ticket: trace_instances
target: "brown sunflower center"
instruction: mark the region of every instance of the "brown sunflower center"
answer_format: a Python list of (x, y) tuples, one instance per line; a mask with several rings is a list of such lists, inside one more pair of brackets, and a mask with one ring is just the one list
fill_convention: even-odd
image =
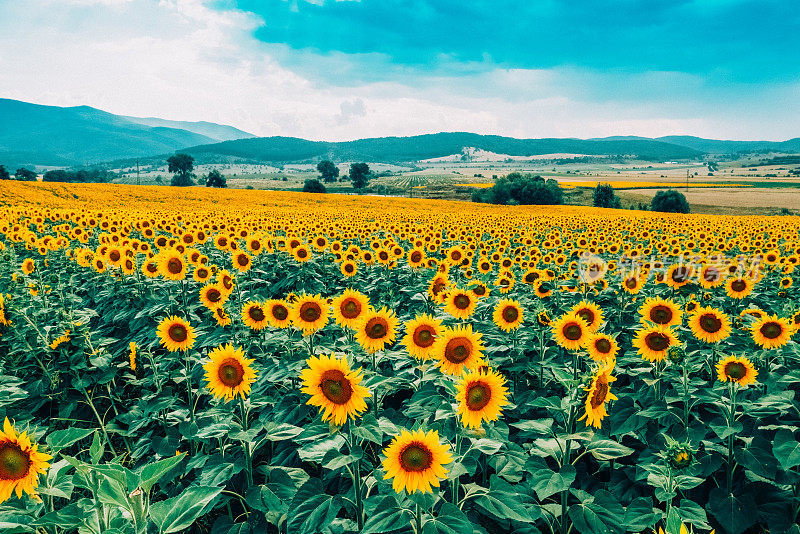
[(657, 324), (667, 324), (672, 321), (673, 317), (673, 312), (668, 306), (662, 305), (657, 305), (652, 308), (649, 315), (651, 321)]
[(272, 314), (277, 320), (282, 321), (287, 319), (289, 314), (288, 309), (284, 306), (280, 304), (275, 304), (272, 309)]
[(112, 251), (109, 255), (110, 260), (114, 262), (116, 262), (120, 260), (121, 256), (119, 252), (115, 250), (116, 251)]
[(437, 295), (444, 289), (445, 285), (444, 283), (440, 281), (436, 281), (433, 285), (431, 289), (432, 293), (435, 295)]
[(456, 337), (448, 341), (445, 350), (445, 357), (449, 362), (458, 364), (464, 362), (470, 355), (472, 351), (472, 344), (470, 340), (465, 337)]
[(630, 278), (626, 279), (625, 284), (628, 289), (634, 289), (637, 285), (637, 280), (634, 278)]
[(413, 263), (417, 263), (421, 261), (422, 259), (422, 254), (418, 251), (414, 251), (413, 253), (412, 251), (410, 258)]
[(249, 263), (249, 257), (244, 254), (240, 254), (239, 256), (238, 254), (237, 261), (238, 265), (243, 267), (248, 265)]
[(320, 306), (315, 302), (306, 302), (301, 305), (299, 315), (303, 321), (307, 322), (312, 323), (318, 320), (321, 316), (322, 312)]
[(585, 320), (587, 324), (591, 325), (594, 322), (595, 316), (594, 312), (588, 308), (582, 308), (576, 312), (578, 316)]
[(703, 314), (699, 319), (699, 323), (702, 330), (708, 333), (715, 333), (719, 331), (722, 327), (722, 322), (716, 315), (712, 314)]
[(384, 251), (380, 251), (378, 255), (381, 260), (385, 261), (389, 259), (388, 253)]
[(184, 342), (188, 337), (188, 332), (185, 326), (181, 324), (174, 324), (169, 327), (168, 332), (170, 339), (176, 342)]
[(171, 258), (167, 263), (167, 269), (169, 273), (174, 275), (181, 273), (183, 268), (183, 264), (180, 259), (176, 258)]
[(342, 371), (335, 369), (325, 370), (322, 376), (320, 383), (320, 387), (323, 394), (329, 401), (339, 405), (343, 405), (349, 402), (353, 392), (352, 385)]
[(221, 292), (217, 289), (215, 288), (211, 288), (206, 294), (207, 297), (210, 302), (214, 303), (219, 302), (222, 296)]
[(353, 319), (359, 316), (361, 312), (361, 305), (356, 299), (348, 298), (342, 305), (340, 309), (342, 316), (348, 319)]
[(248, 310), (248, 314), (251, 319), (257, 322), (265, 321), (265, 314), (263, 310), (260, 306), (253, 306)]
[(404, 447), (400, 453), (399, 458), (399, 463), (404, 471), (412, 471), (417, 472), (424, 471), (430, 468), (433, 462), (433, 455), (429, 448), (424, 444), (419, 442), (414, 441)]
[(225, 275), (222, 279), (222, 283), (224, 287), (228, 290), (230, 290), (233, 286), (233, 280), (231, 276)]
[(146, 268), (149, 273), (153, 274), (157, 272), (158, 270), (158, 266), (154, 263), (151, 262), (147, 264)]
[(603, 404), (607, 396), (609, 389), (608, 383), (606, 381), (598, 379), (595, 385), (595, 390), (590, 400), (592, 408), (597, 408)]
[(434, 343), (435, 339), (435, 334), (434, 330), (431, 326), (427, 325), (421, 325), (416, 328), (413, 334), (413, 340), (415, 345), (419, 347), (426, 348), (430, 346)]
[(374, 317), (369, 319), (365, 328), (366, 335), (370, 338), (376, 340), (384, 338), (388, 332), (388, 323), (381, 317)]
[(746, 369), (745, 365), (739, 362), (730, 362), (725, 365), (724, 371), (726, 376), (733, 380), (739, 380), (743, 378), (746, 374), (747, 369)]
[(19, 480), (27, 476), (31, 462), (29, 453), (22, 450), (18, 444), (6, 441), (8, 442), (0, 444), (0, 480), (9, 481)]
[(471, 383), (467, 386), (466, 397), (466, 404), (468, 409), (472, 411), (480, 411), (489, 403), (492, 397), (491, 388), (485, 383), (481, 381)]
[(502, 311), (501, 315), (504, 321), (508, 323), (512, 323), (516, 322), (519, 316), (519, 312), (516, 307), (512, 306), (506, 306)]
[(234, 358), (226, 358), (220, 365), (218, 371), (218, 378), (225, 386), (233, 388), (241, 384), (244, 378), (244, 369), (240, 362)]
[(454, 306), (460, 310), (465, 310), (470, 306), (471, 300), (467, 295), (461, 294), (457, 294), (454, 298), (453, 302)]
[(347, 273), (353, 273), (355, 269), (355, 268), (354, 264), (350, 263), (346, 263), (344, 269)]
[(680, 266), (673, 271), (672, 276), (672, 280), (677, 283), (681, 283), (687, 281), (690, 275), (690, 269), (684, 266)]
[(709, 268), (703, 271), (703, 277), (706, 282), (715, 282), (720, 279), (721, 273), (713, 268)]
[(308, 256), (308, 252), (304, 249), (303, 250), (302, 248), (297, 251), (297, 256), (302, 259), (306, 258)]
[(598, 338), (594, 344), (595, 349), (602, 354), (606, 354), (610, 352), (612, 348), (611, 344), (609, 340), (605, 338)]
[(476, 295), (481, 296), (485, 294), (486, 290), (485, 286), (479, 285), (473, 289), (473, 291)]
[(665, 350), (669, 347), (670, 341), (670, 337), (662, 333), (652, 332), (647, 334), (644, 341), (647, 347), (651, 350), (660, 352)]
[(576, 323), (572, 322), (565, 325), (562, 330), (563, 334), (565, 338), (571, 341), (575, 341), (580, 339), (582, 335), (582, 329), (580, 325)]
[(762, 325), (759, 330), (764, 337), (768, 339), (775, 339), (781, 336), (783, 332), (782, 326), (778, 323), (774, 321), (769, 321)]
[(539, 273), (533, 272), (529, 273), (527, 273), (524, 278), (527, 283), (532, 283), (537, 279), (539, 278)]
[(746, 282), (742, 280), (736, 280), (731, 283), (731, 289), (735, 292), (741, 292), (745, 290), (747, 286)]

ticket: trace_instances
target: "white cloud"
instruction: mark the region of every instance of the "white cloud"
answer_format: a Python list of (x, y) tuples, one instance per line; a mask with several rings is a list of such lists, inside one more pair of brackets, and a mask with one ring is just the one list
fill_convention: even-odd
[[(605, 84), (623, 94), (626, 84), (611, 74), (581, 72), (567, 69), (533, 70), (494, 70), (468, 76), (411, 75), (405, 82), (374, 82), (355, 87), (327, 85), (300, 75), (280, 65), (270, 53), (271, 48), (255, 39), (252, 32), (264, 22), (257, 16), (234, 9), (214, 10), (203, 0), (33, 0), (0, 5), (0, 96), (50, 105), (88, 105), (119, 114), (183, 120), (206, 120), (235, 126), (260, 135), (285, 135), (330, 140), (449, 131), (469, 131), (529, 137), (592, 137), (628, 134), (655, 136), (676, 133), (735, 138), (759, 137), (772, 139), (788, 133), (798, 122), (797, 112), (784, 114), (770, 124), (750, 109), (750, 120), (744, 124), (735, 117), (711, 119), (712, 111), (692, 104), (677, 88), (702, 82), (661, 73), (637, 78), (638, 92), (629, 98), (600, 98), (593, 87)], [(672, 91), (683, 101), (670, 103)], [(645, 98), (650, 90), (658, 93), (658, 98)], [(348, 61), (340, 54), (335, 61)]]

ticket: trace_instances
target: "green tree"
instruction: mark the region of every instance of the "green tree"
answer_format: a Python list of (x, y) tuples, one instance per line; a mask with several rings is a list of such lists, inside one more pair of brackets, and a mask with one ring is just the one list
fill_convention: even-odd
[(22, 167), (16, 170), (15, 174), (15, 178), (20, 181), (37, 181), (37, 174), (35, 171)]
[(362, 162), (360, 163), (353, 163), (350, 167), (349, 176), (354, 188), (359, 190), (367, 187), (371, 173), (368, 164)]
[(556, 180), (550, 179), (546, 181), (539, 175), (515, 173), (497, 179), (493, 187), (487, 189), (474, 191), (472, 197), (473, 202), (497, 204), (530, 205), (557, 205), (563, 203), (563, 193)]
[(619, 197), (617, 197), (613, 188), (610, 184), (598, 184), (594, 190), (593, 195), (593, 205), (596, 207), (621, 209), (621, 203)]
[(180, 153), (172, 156), (167, 160), (168, 166), (168, 172), (173, 173), (173, 177), (171, 181), (171, 185), (176, 186), (187, 186), (194, 185), (193, 179), (195, 176), (192, 172), (194, 168), (194, 158), (187, 154)]
[(10, 178), (10, 174), (8, 170), (6, 169), (4, 165), (0, 165), (0, 180), (9, 180)]
[(316, 179), (306, 179), (302, 191), (309, 193), (326, 193), (326, 188), (323, 183)]
[(327, 183), (328, 182), (336, 182), (340, 172), (339, 168), (335, 164), (329, 160), (323, 160), (317, 164), (317, 169), (320, 174), (323, 181)]
[(687, 200), (683, 194), (676, 190), (669, 189), (658, 191), (651, 202), (651, 211), (673, 213), (689, 213), (690, 209)]
[(225, 176), (217, 169), (213, 169), (207, 174), (205, 186), (207, 187), (226, 188), (227, 184)]

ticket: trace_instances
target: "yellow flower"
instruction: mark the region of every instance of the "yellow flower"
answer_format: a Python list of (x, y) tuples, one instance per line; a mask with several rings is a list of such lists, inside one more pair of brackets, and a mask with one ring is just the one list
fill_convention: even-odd
[(765, 349), (778, 348), (788, 343), (791, 338), (793, 331), (792, 327), (786, 318), (779, 318), (775, 315), (761, 317), (751, 325), (751, 331), (754, 342)]
[(446, 294), (445, 301), (445, 311), (457, 319), (467, 319), (473, 314), (477, 303), (477, 298), (472, 292), (459, 289), (453, 289)]
[(521, 306), (518, 301), (505, 299), (501, 299), (494, 308), (493, 315), (493, 323), (506, 332), (516, 329), (521, 325), (524, 319), (524, 314)]
[(475, 369), (466, 374), (458, 381), (457, 388), (456, 400), (458, 404), (458, 412), (464, 427), (476, 428), (480, 427), (482, 421), (496, 421), (501, 413), (501, 408), (508, 404), (506, 382), (504, 377), (491, 369), (484, 371), (480, 369)]
[(618, 399), (615, 395), (610, 392), (610, 383), (617, 379), (610, 375), (615, 365), (615, 360), (610, 360), (600, 365), (593, 377), (590, 385), (586, 390), (588, 392), (585, 402), (585, 414), (579, 420), (586, 419), (586, 426), (592, 426), (596, 428), (600, 428), (602, 419), (608, 415), (605, 405), (608, 401)]
[(449, 471), (444, 466), (453, 461), (447, 444), (441, 444), (437, 431), (424, 432), (420, 430), (410, 432), (403, 429), (383, 451), (386, 457), (382, 462), (385, 480), (393, 479), (393, 488), (398, 493), (404, 490), (408, 493), (421, 492), (432, 492), (432, 486), (439, 487), (441, 479), (444, 479)]
[(689, 325), (695, 337), (702, 341), (709, 343), (715, 343), (728, 337), (731, 331), (729, 319), (727, 315), (719, 310), (709, 307), (700, 307), (692, 313), (689, 319)]
[(318, 330), (326, 325), (328, 320), (329, 307), (325, 299), (322, 299), (318, 293), (317, 295), (302, 295), (295, 301), (292, 310), (292, 321), (295, 327), (301, 329), (304, 335), (310, 334)]
[(567, 350), (578, 350), (586, 343), (591, 333), (590, 329), (584, 319), (575, 315), (574, 313), (568, 312), (563, 315), (551, 324), (551, 328), (555, 341)]
[(363, 378), (361, 370), (352, 370), (344, 357), (338, 358), (334, 356), (321, 355), (311, 357), (305, 361), (309, 367), (302, 371), (300, 376), (303, 381), (302, 391), (312, 397), (306, 403), (312, 406), (319, 406), (323, 421), (331, 420), (334, 424), (341, 426), (346, 422), (349, 416), (354, 419), (368, 409), (364, 399), (369, 396), (369, 390), (360, 384)]
[(195, 339), (195, 335), (194, 330), (188, 322), (181, 318), (176, 316), (171, 316), (162, 320), (158, 325), (157, 332), (161, 343), (167, 350), (171, 351), (188, 350), (193, 346)]
[(388, 345), (392, 344), (396, 337), (396, 329), (398, 321), (393, 312), (388, 310), (385, 307), (378, 311), (369, 310), (362, 315), (355, 327), (356, 339), (359, 343), (367, 352), (371, 353), (382, 350)]
[(244, 324), (254, 330), (258, 331), (264, 329), (268, 323), (268, 317), (265, 311), (265, 306), (261, 302), (249, 301), (244, 304), (241, 313), (241, 317)]
[(31, 496), (35, 496), (38, 485), (39, 475), (45, 473), (50, 466), (49, 461), (53, 456), (38, 452), (38, 445), (32, 443), (26, 432), (18, 433), (6, 417), (0, 436), (0, 503), (5, 502), (14, 493), (21, 499), (23, 491)]
[(340, 295), (334, 298), (331, 305), (335, 321), (342, 326), (354, 328), (363, 314), (371, 310), (368, 297), (361, 293), (348, 288)]
[(737, 383), (742, 386), (747, 386), (756, 382), (756, 378), (758, 374), (751, 362), (745, 357), (727, 356), (719, 361), (716, 367), (719, 381), (728, 381)]
[(130, 342), (129, 345), (129, 356), (128, 354), (131, 370), (135, 373), (137, 366), (136, 360), (137, 352), (137, 344), (134, 342)]
[(204, 366), (205, 374), (208, 389), (214, 397), (228, 401), (233, 399), (237, 396), (245, 397), (249, 394), (257, 373), (252, 367), (254, 360), (245, 358), (243, 350), (229, 344), (213, 349), (209, 354), (210, 359)]
[(431, 352), (438, 358), (441, 371), (446, 374), (455, 375), (461, 375), (464, 369), (471, 370), (483, 365), (482, 352), (484, 348), (481, 333), (473, 332), (471, 325), (446, 328), (436, 340)]
[(652, 325), (638, 331), (632, 342), (633, 347), (637, 348), (639, 353), (643, 358), (653, 362), (659, 362), (664, 360), (670, 348), (678, 343), (678, 339), (672, 329), (668, 326), (656, 325)]
[(442, 334), (443, 330), (441, 320), (427, 314), (419, 314), (413, 319), (407, 322), (405, 326), (406, 333), (403, 338), (402, 342), (411, 356), (423, 361), (429, 359), (432, 355), (433, 347), (436, 340)]

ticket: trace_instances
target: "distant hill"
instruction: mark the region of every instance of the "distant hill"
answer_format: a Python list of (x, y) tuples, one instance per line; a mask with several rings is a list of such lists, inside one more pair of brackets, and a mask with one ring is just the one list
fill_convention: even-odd
[(164, 127), (180, 129), (202, 135), (218, 141), (222, 141), (252, 138), (257, 137), (250, 133), (243, 131), (231, 126), (224, 125), (203, 121), (194, 122), (180, 121), (175, 121), (151, 117), (145, 118), (122, 116), (121, 117), (135, 123), (153, 127)]
[[(707, 139), (693, 136), (685, 136), (671, 135), (651, 139), (658, 141), (693, 149), (708, 154), (731, 154), (765, 152), (783, 152), (787, 153), (800, 152), (800, 137), (781, 142), (769, 141), (738, 141)], [(632, 136), (612, 136), (610, 137), (591, 139), (595, 141), (647, 140), (652, 138)]]
[(372, 138), (341, 142), (310, 141), (291, 137), (271, 137), (244, 139), (187, 148), (181, 151), (192, 154), (230, 156), (259, 161), (282, 162), (310, 160), (324, 157), (339, 161), (358, 160), (380, 162), (403, 162), (435, 158), (460, 153), (464, 147), (472, 147), (490, 152), (512, 156), (528, 156), (563, 153), (594, 155), (629, 155), (642, 159), (656, 161), (699, 158), (704, 154), (700, 150), (656, 140), (591, 140), (548, 138), (542, 139), (521, 139), (499, 136), (457, 132), (400, 137)]
[(187, 128), (173, 127), (179, 123), (157, 119), (135, 119), (116, 115), (87, 106), (69, 107), (45, 106), (7, 99), (0, 99), (0, 163), (10, 168), (22, 165), (51, 165), (56, 166), (89, 164), (122, 158), (143, 157), (171, 153), (185, 147), (211, 143), (251, 135), (230, 127), (208, 123), (185, 123)]

